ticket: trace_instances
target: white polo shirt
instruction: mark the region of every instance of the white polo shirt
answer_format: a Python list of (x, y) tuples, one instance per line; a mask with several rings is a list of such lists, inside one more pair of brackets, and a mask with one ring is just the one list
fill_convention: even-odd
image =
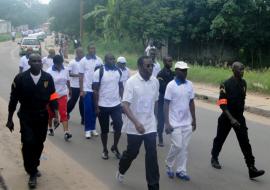
[(84, 74), (83, 83), (83, 90), (86, 92), (93, 92), (92, 87), (93, 78), (95, 70), (95, 67), (99, 66), (103, 64), (102, 59), (97, 56), (96, 55), (96, 59), (88, 59), (85, 57), (81, 59), (79, 66), (79, 73)]
[(67, 95), (68, 95), (68, 91), (67, 82), (69, 79), (69, 73), (67, 69), (65, 68), (60, 71), (53, 70), (53, 66), (46, 71), (53, 77), (53, 78), (55, 86), (56, 92), (59, 96), (60, 97)]
[(121, 103), (120, 100), (121, 98), (119, 94), (119, 82), (122, 82), (122, 78), (118, 70), (106, 70), (104, 65), (103, 69), (104, 69), (103, 77), (102, 75), (101, 81), (99, 81), (100, 74), (100, 70), (99, 69), (95, 71), (94, 76), (93, 82), (100, 82), (99, 96), (98, 105), (102, 107), (114, 107), (120, 104)]
[(169, 121), (171, 126), (174, 127), (180, 127), (184, 126), (191, 125), (192, 121), (192, 116), (191, 116), (189, 104), (191, 100), (195, 98), (193, 87), (191, 82), (187, 80), (186, 81), (185, 83), (178, 85), (175, 80), (171, 80), (173, 81), (169, 82), (166, 88), (164, 99), (169, 100), (170, 100), (169, 109)]
[(157, 77), (158, 74), (161, 70), (160, 64), (156, 61), (154, 64), (152, 75), (152, 76)]
[(27, 55), (25, 55), (20, 58), (19, 67), (23, 68), (22, 72), (23, 72), (29, 69), (30, 67), (30, 65), (28, 63), (29, 59), (25, 56)]
[(43, 70), (47, 70), (49, 68), (53, 65), (53, 58), (45, 57), (42, 59)]
[[(68, 71), (72, 74), (77, 74), (75, 75), (79, 74), (79, 67), (80, 61), (76, 61), (74, 58), (68, 65), (67, 70), (68, 68)], [(70, 86), (73, 88), (77, 88), (81, 87), (79, 85), (79, 77), (71, 77), (70, 75)]]
[[(159, 83), (157, 79), (153, 76), (147, 81), (144, 80), (139, 73), (137, 73), (130, 77), (127, 81), (124, 91), (123, 102), (130, 102), (130, 108), (132, 112), (139, 122), (144, 126), (145, 132), (144, 134), (152, 133), (157, 131), (157, 124), (156, 119), (154, 113), (155, 102), (158, 101), (159, 91)], [(137, 131), (133, 123), (127, 118), (125, 125), (125, 130), (122, 131), (130, 134), (141, 135)]]

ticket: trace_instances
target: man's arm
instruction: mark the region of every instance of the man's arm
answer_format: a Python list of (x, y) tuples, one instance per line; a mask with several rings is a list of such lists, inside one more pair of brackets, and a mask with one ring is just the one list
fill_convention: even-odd
[(93, 82), (92, 86), (93, 90), (93, 95), (94, 99), (95, 109), (96, 115), (98, 115), (100, 111), (99, 108), (98, 103), (99, 99), (99, 95), (100, 83), (98, 82)]
[(122, 99), (123, 98), (123, 94), (124, 90), (123, 82), (119, 82), (119, 95), (121, 98)]
[(79, 80), (80, 92), (80, 96), (84, 96), (83, 83), (84, 74), (83, 73), (79, 73)]
[(170, 100), (166, 99), (164, 99), (164, 107), (163, 109), (164, 113), (164, 117), (165, 131), (168, 135), (169, 134), (173, 131), (173, 127), (170, 125), (169, 120), (169, 108)]
[(190, 100), (190, 101), (189, 105), (192, 118), (192, 130), (195, 131), (196, 129), (196, 119), (195, 106), (194, 99)]
[(125, 102), (125, 100), (122, 104), (122, 105), (124, 112), (127, 116), (132, 122), (135, 126), (135, 127), (138, 132), (138, 133), (143, 134), (145, 133), (145, 130), (143, 126), (137, 119), (134, 115), (130, 108), (130, 104), (129, 102)]

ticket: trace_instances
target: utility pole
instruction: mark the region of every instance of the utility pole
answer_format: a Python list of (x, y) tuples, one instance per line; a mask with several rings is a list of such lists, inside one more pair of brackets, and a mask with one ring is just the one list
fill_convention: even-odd
[(80, 40), (82, 43), (83, 38), (82, 40), (83, 36), (83, 20), (84, 6), (84, 0), (80, 0)]

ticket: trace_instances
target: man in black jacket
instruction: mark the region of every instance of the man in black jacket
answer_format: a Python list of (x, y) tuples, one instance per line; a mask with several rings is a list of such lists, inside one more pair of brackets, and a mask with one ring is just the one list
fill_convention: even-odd
[(224, 143), (232, 127), (236, 134), (238, 141), (246, 162), (249, 171), (249, 175), (250, 179), (263, 175), (265, 172), (262, 170), (257, 170), (255, 166), (255, 159), (252, 153), (252, 149), (249, 141), (248, 134), (248, 130), (243, 112), (244, 112), (246, 92), (247, 87), (246, 82), (243, 78), (244, 72), (244, 65), (239, 62), (234, 62), (232, 66), (233, 76), (224, 82), (220, 87), (220, 94), (218, 104), (223, 111), (218, 120), (217, 134), (215, 138), (213, 143), (211, 165), (217, 169), (221, 169), (221, 166), (218, 160), (218, 157)]
[(20, 108), (18, 112), (18, 115), (20, 123), (20, 127), (22, 147), (22, 153), (24, 162), (24, 166), (26, 171), (30, 176), (28, 184), (30, 188), (35, 188), (37, 183), (37, 178), (41, 175), (37, 169), (40, 163), (39, 159), (43, 150), (44, 145), (43, 144), (46, 138), (48, 122), (48, 113), (46, 108), (49, 103), (53, 110), (57, 110), (57, 103), (54, 98), (50, 98), (55, 96), (55, 88), (52, 76), (41, 70), (42, 66), (41, 59), (40, 55), (36, 54), (30, 54), (29, 61), (30, 69), (24, 72), (17, 75), (12, 83), (10, 99), (8, 110), (9, 111), (7, 124), (5, 125), (10, 129), (11, 133), (14, 130), (13, 115), (16, 109), (17, 103), (20, 102)]

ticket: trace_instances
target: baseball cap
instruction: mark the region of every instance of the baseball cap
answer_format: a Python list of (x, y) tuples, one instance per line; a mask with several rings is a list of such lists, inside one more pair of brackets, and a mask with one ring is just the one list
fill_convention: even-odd
[(120, 63), (126, 63), (126, 58), (121, 56), (117, 58), (117, 62)]
[(189, 68), (186, 62), (181, 61), (177, 61), (179, 62), (176, 62), (175, 67), (176, 70), (177, 68), (180, 69), (188, 69)]

